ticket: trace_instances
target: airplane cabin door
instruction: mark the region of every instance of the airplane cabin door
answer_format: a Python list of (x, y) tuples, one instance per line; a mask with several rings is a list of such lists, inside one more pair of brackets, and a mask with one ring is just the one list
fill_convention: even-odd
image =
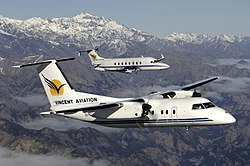
[(178, 122), (178, 108), (175, 106), (171, 108), (171, 115), (173, 122)]

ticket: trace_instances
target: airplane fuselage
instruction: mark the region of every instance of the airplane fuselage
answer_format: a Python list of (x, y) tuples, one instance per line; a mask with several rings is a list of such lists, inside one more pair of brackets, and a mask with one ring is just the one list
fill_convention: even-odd
[(142, 116), (142, 104), (137, 102), (123, 102), (121, 107), (119, 108), (97, 110), (95, 111), (85, 111), (74, 113), (62, 113), (56, 114), (63, 116), (71, 118), (85, 121), (105, 126), (123, 128), (130, 127), (159, 127), (194, 126), (206, 126), (213, 125), (230, 124), (235, 122), (235, 118), (223, 109), (218, 107), (213, 104), (207, 99), (199, 97), (192, 97), (194, 98), (153, 99), (148, 102), (152, 107), (146, 116)]
[(170, 66), (164, 63), (158, 62), (157, 63), (155, 58), (147, 57), (139, 57), (137, 58), (122, 58), (108, 59), (98, 60), (93, 62), (93, 66), (94, 65), (96, 70), (103, 71), (111, 71), (130, 72), (146, 70), (163, 70), (169, 68)]

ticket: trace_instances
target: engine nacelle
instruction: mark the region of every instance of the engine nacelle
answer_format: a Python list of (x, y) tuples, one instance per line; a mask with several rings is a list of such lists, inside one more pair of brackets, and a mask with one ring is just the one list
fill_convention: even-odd
[(181, 90), (179, 91), (173, 91), (162, 94), (163, 98), (187, 98), (196, 97), (200, 97), (203, 96), (199, 93), (195, 91), (185, 91)]
[(172, 98), (186, 98), (197, 97), (201, 97), (202, 96), (201, 93), (199, 93), (195, 91), (173, 91), (177, 94)]

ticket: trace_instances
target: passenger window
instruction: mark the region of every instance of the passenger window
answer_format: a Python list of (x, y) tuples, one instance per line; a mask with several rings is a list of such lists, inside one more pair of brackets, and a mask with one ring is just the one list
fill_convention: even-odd
[(161, 110), (161, 114), (163, 114), (163, 110)]
[(142, 62), (139, 63), (142, 64)]
[(123, 62), (121, 62), (121, 65), (123, 65)]
[(130, 62), (128, 62), (129, 64), (130, 66)]
[(138, 65), (138, 62), (136, 62), (136, 65)]
[(116, 63), (113, 64), (116, 65)]
[(168, 114), (168, 110), (166, 110), (166, 114)]
[(134, 62), (131, 63), (134, 65)]
[(127, 62), (125, 62), (125, 65), (127, 65)]
[(154, 115), (154, 111), (151, 111), (151, 114)]
[(175, 112), (177, 111), (173, 110), (173, 114), (177, 113)]
[(120, 65), (119, 61), (118, 64), (119, 65)]

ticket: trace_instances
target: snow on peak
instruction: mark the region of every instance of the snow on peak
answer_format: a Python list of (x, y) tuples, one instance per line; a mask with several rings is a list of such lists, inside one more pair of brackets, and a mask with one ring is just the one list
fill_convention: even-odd
[[(51, 42), (70, 44), (73, 41), (77, 43), (88, 42), (97, 43), (104, 42), (110, 40), (117, 39), (124, 40), (122, 39), (129, 40), (144, 41), (145, 39), (144, 37), (146, 34), (127, 27), (117, 22), (107, 18), (94, 16), (84, 12), (82, 12), (74, 17), (68, 18), (58, 18), (46, 19), (34, 17), (26, 20), (8, 20), (4, 22), (6, 22), (5, 27), (1, 27), (1, 23), (0, 26), (0, 30), (5, 31), (6, 27), (8, 26), (8, 33), (19, 31), (24, 33), (30, 36), (41, 38)], [(2, 19), (0, 17), (0, 23)]]
[(23, 23), (28, 24), (40, 24), (42, 22), (46, 22), (46, 20), (38, 17), (33, 17), (24, 21), (23, 22)]
[(183, 34), (185, 33), (173, 33), (165, 37), (165, 39), (175, 42), (180, 41), (184, 41), (188, 43), (194, 42), (198, 37), (199, 36), (193, 33)]
[(99, 18), (96, 16), (94, 16), (90, 14), (85, 12), (81, 12), (81, 13), (73, 17), (75, 19), (79, 19), (92, 18)]
[(205, 35), (200, 35), (193, 33), (186, 33), (188, 34), (182, 33), (173, 33), (163, 38), (166, 40), (168, 40), (173, 42), (190, 43), (197, 44), (201, 44), (205, 42), (217, 42), (215, 43), (223, 42), (232, 43), (236, 41), (238, 42), (242, 41), (242, 37), (238, 37), (233, 35), (228, 35), (224, 34), (215, 36)]
[(231, 35), (221, 34), (223, 35), (219, 35), (214, 37), (216, 40), (229, 42), (230, 43), (234, 43), (232, 42), (238, 41), (238, 42), (242, 41), (242, 37)]

